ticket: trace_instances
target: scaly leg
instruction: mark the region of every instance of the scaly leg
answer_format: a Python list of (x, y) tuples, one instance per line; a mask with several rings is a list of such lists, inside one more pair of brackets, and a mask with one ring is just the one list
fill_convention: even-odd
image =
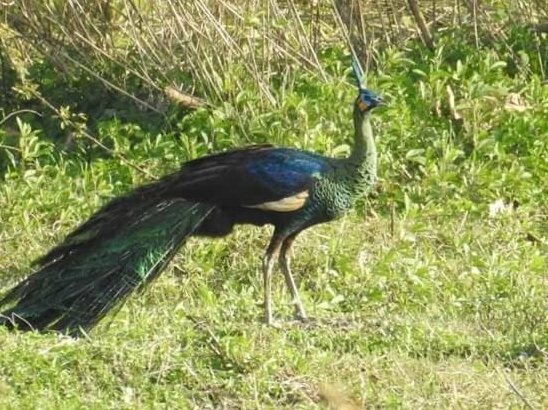
[(291, 295), (295, 311), (295, 318), (299, 320), (306, 320), (307, 317), (299, 295), (299, 293), (290, 269), (290, 257), (288, 253), (297, 234), (294, 234), (285, 239), (282, 245), (279, 256), (279, 264), (285, 278), (286, 284)]
[(263, 259), (263, 272), (264, 294), (265, 321), (267, 325), (274, 326), (272, 315), (271, 288), (272, 273), (274, 265), (274, 257), (279, 252), (282, 242), (282, 238), (274, 234)]

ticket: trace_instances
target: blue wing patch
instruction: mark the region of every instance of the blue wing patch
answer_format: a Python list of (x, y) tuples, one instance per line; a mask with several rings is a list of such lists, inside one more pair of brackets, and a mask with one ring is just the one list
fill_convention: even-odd
[(308, 188), (311, 184), (313, 179), (318, 173), (322, 173), (326, 169), (327, 165), (325, 158), (304, 152), (290, 149), (279, 148), (272, 150), (246, 165), (246, 170), (258, 180), (267, 185), (272, 189), (276, 191), (282, 196), (294, 194), (296, 192)]

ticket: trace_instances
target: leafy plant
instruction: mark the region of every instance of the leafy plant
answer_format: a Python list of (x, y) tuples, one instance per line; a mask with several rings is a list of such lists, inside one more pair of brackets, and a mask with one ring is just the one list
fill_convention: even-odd
[[(450, 30), (437, 36), (437, 52), (429, 52), (414, 40), (376, 50), (377, 66), (368, 72), (368, 85), (389, 101), (389, 107), (375, 115), (374, 124), (380, 158), (379, 190), (360, 204), (356, 212), (338, 222), (306, 232), (297, 242), (294, 272), (304, 272), (298, 279), (304, 301), (317, 321), (301, 326), (289, 322), (282, 331), (263, 327), (259, 320), (261, 289), (257, 262), (268, 234), (254, 227), (241, 228), (224, 241), (193, 239), (164, 275), (143, 295), (136, 296), (114, 317), (83, 340), (76, 341), (55, 335), (23, 334), (0, 328), (0, 407), (45, 408), (133, 408), (137, 407), (200, 408), (316, 408), (322, 397), (372, 407), (449, 408), (546, 407), (548, 324), (546, 319), (547, 223), (548, 92), (537, 65), (528, 74), (513, 72), (505, 46), (477, 49), (474, 39)], [(330, 43), (318, 56), (329, 77), (319, 82), (317, 75), (294, 68), (271, 73), (273, 105), (268, 104), (237, 61), (219, 92), (226, 97), (222, 102), (184, 115), (167, 113), (169, 122), (158, 127), (145, 125), (148, 115), (135, 122), (116, 110), (88, 122), (59, 87), (54, 122), (11, 117), (0, 125), (0, 290), (9, 288), (29, 271), (30, 263), (110, 198), (173, 170), (189, 159), (245, 144), (270, 142), (312, 150), (331, 155), (345, 155), (352, 131), (351, 102), (355, 96), (344, 46)], [(278, 276), (274, 284), (279, 315), (290, 316), (291, 309)], [(51, 68), (43, 80), (51, 92), (61, 81)], [(74, 147), (66, 148), (60, 134), (75, 132)], [(43, 90), (28, 97), (48, 99)]]

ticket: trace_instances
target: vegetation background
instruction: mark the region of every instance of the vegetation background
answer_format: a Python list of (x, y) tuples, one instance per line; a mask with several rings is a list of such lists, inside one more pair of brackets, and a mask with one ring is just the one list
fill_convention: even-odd
[(153, 2), (134, 0), (0, 0), (0, 293), (28, 274), (32, 262), (108, 199), (176, 168), (187, 159), (247, 144), (270, 142), (337, 156), (346, 155), (352, 134), (351, 106), (356, 91), (349, 70), (351, 48), (367, 70), (367, 83), (389, 101), (391, 107), (375, 115), (381, 178), (377, 191), (345, 219), (307, 231), (298, 239), (294, 268), (307, 308), (317, 320), (307, 325), (290, 322), (291, 309), (280, 279), (276, 282), (275, 309), (285, 323), (282, 331), (261, 325), (259, 262), (269, 232), (245, 226), (225, 240), (192, 240), (157, 282), (80, 341), (53, 334), (21, 334), (0, 329), (0, 408), (439, 408), (548, 408), (548, 219), (548, 33), (548, 4), (543, 0), (303, 1), (246, 0)]

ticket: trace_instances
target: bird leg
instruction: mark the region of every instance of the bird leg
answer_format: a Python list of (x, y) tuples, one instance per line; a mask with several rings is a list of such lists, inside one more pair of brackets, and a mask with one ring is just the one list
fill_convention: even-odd
[(267, 325), (274, 326), (272, 315), (271, 286), (272, 273), (274, 265), (274, 257), (279, 252), (282, 242), (282, 238), (274, 234), (263, 259), (263, 272), (264, 294), (265, 321)]
[(294, 304), (295, 314), (295, 318), (299, 320), (306, 320), (307, 318), (303, 305), (300, 298), (299, 293), (290, 269), (290, 257), (288, 253), (297, 234), (295, 234), (285, 239), (282, 245), (279, 256), (279, 264), (285, 279), (287, 286), (292, 298), (292, 303)]

